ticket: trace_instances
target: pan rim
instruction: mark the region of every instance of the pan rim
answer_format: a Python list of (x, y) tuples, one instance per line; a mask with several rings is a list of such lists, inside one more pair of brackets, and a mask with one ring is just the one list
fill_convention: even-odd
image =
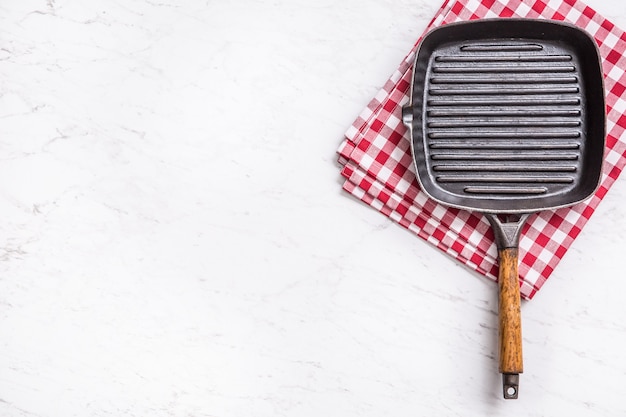
[[(410, 86), (408, 104), (403, 108), (402, 119), (410, 134), (410, 149), (417, 180), (421, 190), (431, 199), (445, 206), (465, 210), (489, 213), (517, 214), (528, 213), (545, 210), (554, 210), (578, 204), (592, 197), (600, 187), (603, 175), (603, 168), (606, 151), (606, 103), (604, 79), (601, 56), (598, 46), (594, 38), (585, 30), (568, 22), (545, 19), (515, 18), (488, 18), (446, 24), (433, 29), (423, 36), (416, 49)], [(564, 28), (584, 36), (592, 47), (585, 45), (586, 49), (584, 58), (595, 58), (599, 77), (593, 80), (594, 84), (599, 86), (599, 90), (593, 98), (602, 102), (602, 110), (595, 110), (597, 126), (594, 136), (595, 146), (602, 149), (602, 154), (597, 169), (595, 164), (593, 173), (597, 174), (592, 187), (583, 189), (583, 193), (576, 198), (559, 196), (560, 199), (565, 201), (544, 205), (535, 204), (515, 206), (519, 202), (526, 203), (546, 200), (535, 198), (528, 198), (516, 200), (506, 199), (510, 202), (514, 202), (513, 207), (501, 208), (479, 207), (439, 198), (430, 187), (437, 188), (427, 174), (428, 184), (420, 173), (423, 168), (418, 165), (413, 116), (415, 110), (414, 99), (416, 72), (420, 70), (419, 64), (424, 62), (423, 51), (424, 46), (436, 33), (454, 31), (457, 27), (472, 25), (477, 26), (499, 24), (504, 21), (521, 24), (547, 27), (548, 26)], [(501, 37), (498, 33), (492, 32), (484, 39)], [(518, 38), (532, 40), (541, 38), (530, 35)], [(478, 199), (468, 197), (469, 201), (476, 202)], [(571, 190), (563, 195), (571, 195)], [(420, 104), (420, 111), (424, 107)], [(445, 191), (451, 195), (455, 194)]]

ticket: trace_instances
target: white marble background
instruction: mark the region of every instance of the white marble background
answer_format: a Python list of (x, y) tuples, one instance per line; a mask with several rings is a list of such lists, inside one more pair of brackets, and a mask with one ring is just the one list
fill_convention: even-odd
[[(619, 180), (552, 277), (535, 299), (523, 306), (525, 365), (519, 401), (502, 401), (496, 359), (496, 287), (341, 191), (334, 151), (347, 127), (407, 52), (441, 3), (422, 0), (241, 0), (237, 1), (163, 0), (3, 0), (0, 11), (0, 416), (196, 416), (219, 417), (278, 416), (626, 416), (626, 336), (623, 263), (626, 240), (625, 178)], [(590, 4), (626, 29), (626, 12), (621, 1), (588, 0)]]

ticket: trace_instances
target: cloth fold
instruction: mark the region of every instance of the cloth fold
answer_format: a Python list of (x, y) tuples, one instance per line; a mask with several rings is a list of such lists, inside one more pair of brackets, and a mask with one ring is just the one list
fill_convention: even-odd
[[(415, 175), (407, 131), (401, 121), (401, 107), (408, 102), (412, 71), (418, 41), (384, 85), (348, 129), (337, 152), (346, 191), (472, 269), (493, 280), (498, 276), (497, 253), (489, 223), (482, 215), (443, 206), (429, 199), (419, 188)], [(581, 1), (575, 0), (446, 0), (424, 33), (435, 27), (453, 22), (484, 18), (536, 18), (566, 21), (584, 29), (594, 37), (601, 53), (604, 77), (607, 112), (607, 138), (601, 185), (591, 198), (575, 206), (554, 211), (544, 211), (530, 217), (520, 238), (520, 261), (519, 268), (522, 298), (531, 299), (548, 279), (592, 214), (626, 165), (626, 116), (624, 112), (626, 108), (626, 34), (620, 29)]]

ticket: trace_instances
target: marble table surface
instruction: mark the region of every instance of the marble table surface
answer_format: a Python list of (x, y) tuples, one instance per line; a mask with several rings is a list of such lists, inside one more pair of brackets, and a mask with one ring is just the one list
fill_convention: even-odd
[[(626, 376), (626, 279), (622, 271), (626, 244), (626, 178), (620, 178), (546, 285), (532, 301), (523, 304), (525, 370), (518, 401), (502, 400), (496, 360), (496, 287), (342, 191), (335, 151), (347, 127), (400, 62), (441, 3), (422, 0), (241, 0), (237, 1), (165, 0), (4, 0), (0, 10), (0, 416), (205, 416), (209, 417), (290, 416), (624, 416)], [(588, 0), (589, 4), (626, 29), (626, 10), (620, 0)]]

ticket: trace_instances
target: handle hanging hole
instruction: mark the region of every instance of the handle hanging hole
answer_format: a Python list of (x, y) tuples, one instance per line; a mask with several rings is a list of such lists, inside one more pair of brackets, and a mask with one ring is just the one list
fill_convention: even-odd
[(516, 393), (516, 391), (515, 387), (510, 386), (506, 388), (506, 393), (508, 397), (514, 397)]

